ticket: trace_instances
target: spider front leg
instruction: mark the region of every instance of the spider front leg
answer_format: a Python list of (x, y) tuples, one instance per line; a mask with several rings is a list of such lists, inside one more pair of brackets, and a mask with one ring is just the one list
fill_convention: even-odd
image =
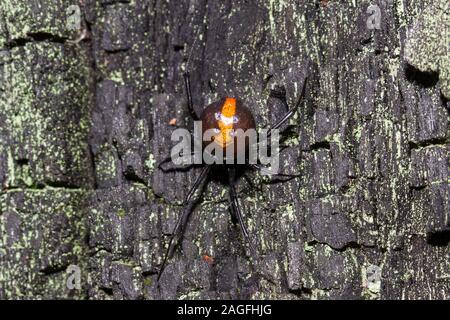
[(194, 198), (193, 197), (195, 193), (207, 178), (210, 171), (210, 166), (206, 166), (197, 178), (187, 195), (183, 204), (184, 207), (182, 212), (177, 221), (173, 230), (169, 241), (169, 245), (167, 250), (157, 277), (157, 281), (158, 285), (161, 276), (163, 272), (167, 261), (173, 254), (175, 248), (179, 241), (182, 237), (190, 215), (198, 199)]

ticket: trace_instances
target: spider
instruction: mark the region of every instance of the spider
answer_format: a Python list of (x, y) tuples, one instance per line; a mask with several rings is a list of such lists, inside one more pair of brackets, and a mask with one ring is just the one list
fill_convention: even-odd
[[(256, 251), (253, 245), (240, 207), (236, 189), (236, 184), (241, 173), (249, 168), (264, 173), (265, 167), (258, 163), (249, 163), (247, 157), (244, 164), (202, 164), (203, 168), (184, 199), (182, 212), (178, 218), (170, 237), (168, 248), (157, 276), (157, 282), (159, 287), (159, 281), (168, 260), (172, 256), (177, 245), (183, 236), (190, 215), (203, 192), (203, 187), (212, 176), (213, 170), (219, 170), (220, 174), (227, 176), (227, 183), (229, 191), (229, 205), (232, 222), (235, 226), (238, 222), (245, 240), (254, 254)], [(249, 109), (238, 98), (225, 97), (205, 107), (199, 118), (194, 109), (191, 88), (190, 74), (187, 70), (183, 75), (188, 107), (190, 115), (194, 121), (201, 121), (203, 132), (211, 128), (217, 134), (211, 138), (212, 142), (217, 144), (225, 151), (234, 139), (231, 129), (238, 129), (247, 130), (256, 128), (256, 124), (253, 116)], [(300, 96), (295, 106), (290, 108), (286, 100), (285, 94), (272, 90), (270, 96), (279, 99), (288, 111), (280, 120), (267, 131), (267, 140), (273, 131), (278, 129), (284, 124), (296, 113), (304, 98), (307, 78), (305, 77)], [(235, 160), (239, 152), (247, 152), (249, 148), (247, 139), (244, 149), (237, 148), (235, 143), (232, 152)], [(164, 172), (171, 171), (170, 169), (164, 169), (163, 165), (171, 161), (171, 157), (167, 157), (158, 164), (158, 168)], [(270, 175), (289, 179), (299, 177), (299, 175), (277, 173)], [(193, 195), (201, 188), (202, 192), (196, 199)], [(233, 119), (228, 122), (223, 119)], [(176, 167), (173, 171), (181, 169)], [(202, 143), (203, 149), (206, 143)], [(251, 181), (246, 181), (251, 185)]]

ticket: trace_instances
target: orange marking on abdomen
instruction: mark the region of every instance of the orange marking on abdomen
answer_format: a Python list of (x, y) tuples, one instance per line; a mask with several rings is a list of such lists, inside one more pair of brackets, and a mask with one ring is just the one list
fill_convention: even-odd
[(218, 124), (220, 132), (217, 138), (222, 145), (224, 147), (231, 142), (232, 138), (230, 134), (233, 128), (233, 118), (236, 113), (236, 98), (226, 98), (221, 110), (221, 119), (218, 120)]
[(226, 99), (222, 107), (222, 108), (221, 112), (223, 116), (228, 117), (232, 117), (235, 115), (236, 111), (236, 99), (234, 98), (226, 98)]

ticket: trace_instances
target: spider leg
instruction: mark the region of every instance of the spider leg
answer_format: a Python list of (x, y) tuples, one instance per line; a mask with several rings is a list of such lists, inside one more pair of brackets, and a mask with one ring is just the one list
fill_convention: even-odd
[(235, 211), (234, 206), (232, 204), (231, 195), (229, 196), (230, 210), (231, 216), (231, 220), (234, 226), (235, 225), (238, 223), (238, 218)]
[(184, 208), (182, 212), (177, 221), (172, 233), (169, 241), (169, 245), (167, 250), (157, 277), (157, 281), (158, 285), (161, 276), (163, 272), (167, 261), (172, 255), (176, 246), (183, 235), (187, 222), (192, 210), (198, 199), (193, 199), (194, 194), (203, 183), (208, 175), (210, 171), (210, 166), (206, 166), (197, 178), (187, 195), (183, 204)]
[(195, 121), (199, 120), (199, 118), (196, 113), (193, 106), (192, 94), (190, 82), (190, 74), (187, 70), (183, 75), (184, 77), (185, 87), (187, 98), (189, 111), (191, 115), (191, 116)]
[[(194, 163), (189, 163), (185, 165), (175, 165), (175, 163), (173, 167), (165, 167), (164, 165), (172, 161), (172, 156), (168, 156), (160, 162), (159, 162), (157, 168), (166, 173), (169, 172), (176, 171), (180, 171), (187, 170), (196, 164)], [(197, 153), (194, 151), (193, 150), (190, 154), (190, 156), (193, 156)]]
[[(267, 137), (265, 142), (270, 146), (268, 142), (271, 135), (272, 131), (278, 129), (292, 117), (297, 111), (299, 107), (302, 103), (304, 99), (307, 81), (307, 76), (304, 81), (301, 93), (298, 101), (294, 107), (289, 110), (289, 106), (288, 105), (285, 96), (280, 95), (275, 92), (271, 92), (271, 96), (281, 100), (286, 107), (289, 111), (285, 114), (286, 115), (267, 131)], [(253, 169), (271, 176), (280, 177), (284, 177), (288, 178), (287, 180), (295, 178), (302, 175), (298, 175), (279, 173), (275, 174), (271, 173), (268, 169), (261, 165), (257, 164), (250, 164), (250, 167)], [(258, 144), (262, 143), (261, 140)], [(284, 149), (284, 146), (281, 147)]]
[(235, 169), (229, 169), (229, 178), (230, 206), (232, 217), (238, 221), (242, 232), (247, 243), (248, 243), (253, 254), (256, 254), (256, 250), (252, 242), (247, 228), (245, 224), (239, 203), (235, 187), (236, 180), (235, 177)]
[(294, 115), (304, 99), (305, 92), (307, 80), (307, 78), (305, 78), (299, 100), (298, 101), (296, 105), (292, 108), (290, 110), (285, 97), (281, 97), (278, 95), (272, 92), (270, 96), (280, 99), (287, 108), (289, 110), (286, 114), (282, 119), (278, 121), (275, 125), (268, 130), (267, 134), (267, 138), (269, 138), (271, 134), (272, 130), (278, 129), (279, 128), (285, 123)]
[[(229, 179), (230, 201), (230, 205), (231, 211), (237, 218), (241, 228), (243, 234), (246, 241), (249, 245), (251, 252), (252, 257), (256, 258), (256, 260), (261, 260), (257, 253), (256, 249), (252, 242), (248, 231), (245, 225), (242, 213), (241, 212), (237, 195), (235, 188), (236, 179), (235, 178), (235, 169), (229, 169)], [(273, 284), (275, 284), (274, 280), (269, 276), (268, 276), (263, 272), (258, 271), (260, 270), (254, 270), (257, 274), (261, 276), (268, 281)]]

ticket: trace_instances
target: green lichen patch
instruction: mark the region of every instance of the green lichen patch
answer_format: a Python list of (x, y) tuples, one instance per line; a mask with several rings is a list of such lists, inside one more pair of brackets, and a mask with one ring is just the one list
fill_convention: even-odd
[(0, 3), (0, 17), (4, 17), (3, 38), (2, 35), (2, 22), (0, 19), (0, 49), (2, 45), (2, 37), (5, 43), (6, 34), (8, 37), (7, 41), (10, 42), (20, 39), (25, 39), (31, 34), (47, 34), (59, 37), (68, 37), (71, 31), (70, 20), (70, 14), (75, 14), (68, 9), (73, 5), (78, 5), (78, 1), (74, 0), (63, 1), (61, 0), (49, 0), (33, 2), (31, 1), (21, 1), (5, 0)]
[(45, 42), (29, 43), (22, 47), (13, 48), (9, 59), (0, 69), (3, 80), (0, 84), (0, 117), (5, 123), (0, 140), (0, 151), (8, 156), (1, 165), (7, 168), (6, 178), (3, 184), (10, 188), (17, 186), (37, 186), (52, 183), (62, 185), (79, 186), (89, 184), (88, 176), (89, 156), (87, 146), (87, 137), (90, 127), (90, 115), (91, 95), (89, 91), (89, 74), (86, 69), (86, 59), (82, 54), (76, 53), (74, 47)]
[(424, 72), (438, 72), (440, 77), (442, 94), (450, 99), (450, 12), (448, 0), (437, 0), (422, 12), (410, 31), (409, 37), (406, 43), (405, 50), (405, 58), (411, 65)]
[[(71, 297), (83, 297), (83, 290), (72, 291), (66, 286), (67, 276), (65, 270), (70, 264), (78, 265), (83, 271), (84, 265), (85, 244), (83, 240), (86, 234), (86, 230), (83, 218), (85, 214), (84, 208), (86, 192), (81, 190), (77, 191), (67, 191), (50, 188), (37, 191), (29, 191), (17, 190), (8, 192), (0, 197), (0, 287), (4, 292), (6, 298), (19, 298), (25, 296), (54, 298)], [(87, 282), (87, 274), (84, 269), (82, 276)], [(82, 286), (86, 287), (86, 281)]]

